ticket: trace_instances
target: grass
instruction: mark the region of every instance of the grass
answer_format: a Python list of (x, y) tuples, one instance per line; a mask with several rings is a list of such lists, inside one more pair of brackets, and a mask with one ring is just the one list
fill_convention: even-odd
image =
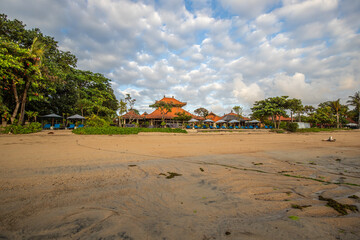
[(336, 128), (309, 128), (305, 129), (298, 129), (295, 131), (299, 133), (316, 132), (330, 132), (344, 130), (350, 130), (352, 129)]
[(296, 220), (295, 221), (299, 220), (299, 217), (297, 216), (289, 216), (288, 218), (292, 220)]
[(300, 209), (301, 210), (308, 207), (311, 207), (311, 205), (302, 205), (292, 204), (291, 207), (295, 209)]
[(348, 214), (347, 210), (349, 210), (353, 212), (357, 212), (359, 211), (357, 207), (358, 206), (346, 204), (342, 204), (330, 198), (325, 198), (321, 196), (319, 196), (319, 200), (323, 201), (327, 201), (327, 203), (326, 205), (332, 208), (338, 212), (342, 215), (346, 215)]
[(187, 133), (186, 130), (181, 129), (161, 128), (125, 128), (110, 126), (106, 126), (108, 127), (92, 127), (78, 128), (72, 131), (72, 132), (76, 134), (89, 135), (120, 135), (133, 134), (137, 134), (140, 132), (154, 132), (175, 133)]

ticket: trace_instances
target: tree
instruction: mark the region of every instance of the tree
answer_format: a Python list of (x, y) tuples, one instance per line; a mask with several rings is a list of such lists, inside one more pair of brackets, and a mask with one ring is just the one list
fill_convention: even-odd
[(356, 108), (354, 109), (357, 114), (358, 125), (360, 125), (360, 91), (357, 92), (353, 95), (355, 96), (349, 96), (350, 100), (347, 101), (347, 104), (351, 106), (353, 106)]
[(123, 126), (122, 125), (121, 121), (122, 119), (122, 115), (127, 112), (127, 104), (122, 98), (119, 102), (118, 108), (119, 110), (119, 127)]
[(235, 106), (231, 109), (235, 110), (233, 111), (238, 115), (239, 121), (242, 116), (242, 114), (243, 110), (241, 106)]
[(129, 105), (130, 106), (130, 110), (132, 110), (134, 106), (136, 99), (132, 99), (130, 95), (131, 94), (126, 94), (125, 100)]
[(193, 111), (196, 113), (196, 114), (204, 118), (206, 118), (208, 116), (209, 112), (208, 110), (202, 107), (199, 108)]
[(299, 113), (299, 116), (301, 112), (303, 108), (303, 107), (302, 103), (300, 99), (292, 98), (294, 99), (288, 99), (287, 102), (287, 109), (291, 110), (290, 111), (291, 118), (291, 122), (293, 122), (293, 113)]
[[(20, 46), (14, 43), (6, 41), (0, 41), (0, 73), (3, 79), (0, 86), (6, 91), (12, 91), (12, 95), (15, 103), (11, 119), (12, 124), (17, 115), (21, 103), (21, 110), (19, 124), (22, 124), (24, 119), (25, 107), (28, 95), (28, 91), (30, 87), (38, 88), (41, 83), (42, 78), (41, 77), (39, 58), (37, 51), (35, 49), (35, 40), (33, 49), (26, 49), (20, 48)], [(7, 98), (10, 95), (9, 92)], [(36, 97), (38, 94), (35, 94)]]
[(165, 101), (157, 101), (153, 104), (148, 106), (152, 108), (159, 109), (160, 112), (162, 116), (162, 122), (164, 122), (164, 118), (166, 114), (172, 111), (172, 108), (176, 106), (176, 105), (164, 102)]
[(42, 66), (42, 59), (44, 55), (44, 51), (46, 47), (41, 41), (39, 41), (37, 37), (35, 37), (31, 46), (29, 50), (29, 52), (32, 58), (32, 63), (34, 67), (32, 74), (25, 74), (24, 77), (25, 86), (23, 92), (21, 103), (20, 116), (19, 120), (19, 124), (24, 124), (25, 106), (27, 101), (27, 97), (28, 91), (30, 87), (32, 84), (37, 85), (41, 83), (37, 82), (37, 84), (35, 81), (43, 79), (42, 75), (40, 70)]
[(182, 126), (184, 126), (184, 122), (190, 121), (189, 120), (193, 117), (189, 115), (184, 112), (179, 112), (174, 114), (178, 116), (173, 119), (177, 121), (182, 121)]
[[(279, 128), (280, 126), (281, 120), (280, 116), (286, 116), (286, 114), (285, 110), (287, 106), (287, 100), (288, 96), (282, 96), (280, 97), (274, 97), (268, 98), (264, 100), (256, 101), (251, 109), (253, 112), (253, 116), (260, 119), (264, 119), (271, 116), (274, 126), (275, 127)], [(278, 117), (278, 124), (276, 124), (276, 117)]]
[(320, 106), (312, 113), (310, 113), (309, 120), (311, 122), (317, 125), (321, 125), (322, 128), (323, 124), (332, 125), (335, 121), (332, 115), (332, 110), (330, 106), (326, 106), (326, 105), (324, 106)]
[(340, 107), (341, 109), (340, 99), (337, 99), (339, 100), (327, 102), (328, 106), (330, 106), (335, 113), (336, 117), (336, 120), (337, 128), (339, 128), (340, 119), (339, 115)]

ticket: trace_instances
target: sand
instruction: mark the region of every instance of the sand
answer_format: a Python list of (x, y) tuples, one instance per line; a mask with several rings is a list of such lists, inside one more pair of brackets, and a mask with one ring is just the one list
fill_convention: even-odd
[[(255, 130), (246, 132), (172, 134), (158, 133), (142, 133), (138, 135), (120, 136), (79, 136), (67, 131), (56, 131), (50, 135), (48, 131), (27, 135), (0, 135), (0, 239), (216, 239), (360, 239), (360, 213), (347, 210), (348, 214), (343, 215), (326, 205), (326, 201), (318, 200), (319, 196), (333, 199), (340, 203), (360, 207), (360, 199), (348, 198), (353, 195), (360, 196), (360, 130), (301, 134), (278, 134)], [(336, 142), (321, 141), (332, 135)], [(292, 208), (293, 204), (308, 207), (301, 209)]]

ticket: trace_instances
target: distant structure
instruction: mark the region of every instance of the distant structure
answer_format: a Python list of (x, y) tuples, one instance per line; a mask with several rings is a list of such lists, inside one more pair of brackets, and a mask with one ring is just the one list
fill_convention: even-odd
[(160, 102), (164, 102), (168, 104), (173, 106), (171, 110), (171, 112), (162, 113), (160, 108), (156, 109), (151, 113), (145, 116), (145, 119), (149, 121), (150, 122), (150, 126), (159, 126), (161, 123), (163, 118), (165, 123), (169, 123), (174, 124), (177, 122), (173, 119), (179, 116), (176, 114), (181, 114), (183, 113), (193, 118), (201, 120), (202, 118), (198, 116), (192, 114), (182, 108), (183, 107), (187, 104), (186, 102), (182, 102), (174, 98), (174, 96), (170, 98), (164, 96), (161, 100), (154, 102), (156, 103)]

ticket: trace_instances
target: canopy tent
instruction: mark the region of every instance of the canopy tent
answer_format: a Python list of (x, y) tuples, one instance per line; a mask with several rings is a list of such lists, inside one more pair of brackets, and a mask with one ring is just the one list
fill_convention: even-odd
[(52, 119), (52, 126), (54, 126), (54, 119), (57, 118), (62, 118), (60, 119), (64, 118), (56, 114), (52, 113), (52, 114), (45, 115), (43, 116), (39, 116), (42, 118), (48, 118)]
[(76, 114), (67, 118), (69, 120), (83, 120), (86, 118), (80, 115)]
[(193, 118), (188, 121), (190, 123), (194, 123), (200, 121), (198, 120)]
[(256, 120), (250, 120), (252, 121), (248, 121), (248, 123), (260, 123), (260, 121)]
[(62, 118), (62, 117), (56, 114), (52, 113), (52, 114), (45, 115), (43, 116), (39, 116), (42, 118)]
[(228, 123), (238, 123), (241, 122), (235, 119), (233, 120), (232, 120)]
[(226, 123), (226, 121), (221, 119), (221, 120), (216, 121), (216, 123)]
[(210, 119), (207, 119), (202, 122), (206, 122), (213, 123), (214, 121)]

